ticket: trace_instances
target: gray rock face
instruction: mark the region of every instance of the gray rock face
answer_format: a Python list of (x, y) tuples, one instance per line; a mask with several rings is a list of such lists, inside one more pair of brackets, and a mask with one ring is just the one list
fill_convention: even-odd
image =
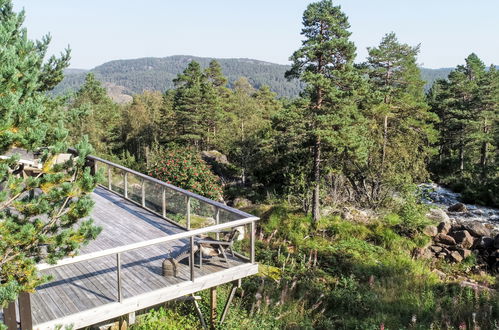
[(447, 210), (450, 212), (466, 212), (468, 211), (466, 207), (463, 203), (457, 203), (450, 206), (449, 206)]
[(489, 249), (495, 246), (494, 245), (495, 240), (489, 237), (482, 237), (476, 239), (473, 247), (476, 249)]
[(460, 231), (455, 231), (450, 234), (455, 240), (457, 244), (459, 244), (464, 248), (468, 249), (472, 247), (474, 242), (474, 238), (473, 237), (468, 231), (464, 230), (458, 230)]

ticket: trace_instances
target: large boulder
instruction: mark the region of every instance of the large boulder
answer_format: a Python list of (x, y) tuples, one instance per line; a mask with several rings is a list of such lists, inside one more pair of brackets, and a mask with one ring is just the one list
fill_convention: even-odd
[(472, 235), (466, 230), (458, 230), (460, 231), (455, 231), (450, 234), (455, 240), (457, 244), (460, 244), (463, 248), (468, 249), (472, 247), (474, 243), (474, 239)]
[(439, 208), (432, 208), (426, 215), (426, 217), (437, 222), (451, 222), (451, 221), (449, 217), (445, 211)]
[(494, 240), (493, 245), (495, 248), (499, 248), (499, 235), (497, 235)]
[(454, 238), (448, 235), (441, 233), (434, 237), (434, 240), (438, 243), (444, 244), (447, 245), (452, 245), (450, 246), (456, 245), (456, 242)]
[(491, 232), (491, 229), (487, 228), (485, 225), (479, 222), (469, 222), (467, 223), (463, 223), (463, 226), (472, 236), (477, 237), (490, 236)]
[(437, 230), (438, 228), (438, 233), (445, 234), (445, 235), (451, 230), (452, 226), (450, 223), (451, 222), (446, 222), (444, 221), (439, 224)]
[(415, 248), (413, 251), (412, 256), (413, 254), (413, 258), (418, 259), (430, 259), (433, 257), (433, 253), (429, 249), (423, 248)]
[(450, 212), (466, 212), (468, 211), (466, 207), (463, 203), (457, 203), (450, 206), (449, 206), (447, 210)]
[(430, 225), (428, 226), (427, 226), (423, 229), (423, 233), (427, 235), (428, 236), (433, 237), (437, 235), (438, 234), (438, 230), (436, 226)]
[(242, 197), (237, 197), (239, 198), (235, 198), (233, 202), (233, 206), (236, 208), (243, 208), (248, 207), (252, 205), (252, 203), (251, 201), (247, 199)]
[(450, 252), (449, 257), (451, 261), (459, 263), (460, 262), (464, 259), (462, 255), (457, 251), (451, 251), (451, 254)]
[(201, 154), (202, 159), (209, 163), (215, 162), (221, 164), (229, 164), (227, 157), (223, 154), (215, 150), (210, 150), (212, 151), (203, 151)]

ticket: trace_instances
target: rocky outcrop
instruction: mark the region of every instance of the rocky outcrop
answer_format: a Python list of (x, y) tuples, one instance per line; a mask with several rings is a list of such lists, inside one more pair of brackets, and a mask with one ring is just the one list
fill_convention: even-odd
[(432, 238), (430, 245), (424, 248), (418, 248), (413, 251), (413, 257), (423, 259), (443, 259), (451, 262), (458, 263), (474, 254), (477, 261), (477, 270), (486, 270), (495, 273), (499, 273), (499, 235), (495, 235), (491, 225), (475, 222), (455, 222), (452, 224), (443, 220), (436, 228), (433, 226), (428, 226), (422, 231)]

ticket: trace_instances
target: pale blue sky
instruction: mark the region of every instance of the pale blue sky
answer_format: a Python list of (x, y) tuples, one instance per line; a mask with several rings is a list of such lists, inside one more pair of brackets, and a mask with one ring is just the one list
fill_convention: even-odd
[[(53, 38), (49, 52), (58, 53), (69, 44), (72, 49), (71, 67), (88, 69), (110, 60), (143, 57), (161, 57), (180, 54), (208, 57), (245, 57), (285, 64), (290, 56), (300, 45), (301, 16), (310, 0), (144, 0), (140, 1), (114, 0), (13, 0), (17, 9), (25, 8), (27, 16), (25, 25), (28, 29), (30, 38), (39, 38), (49, 31)], [(499, 64), (499, 0), (336, 0), (334, 4), (339, 4), (348, 16), (351, 24), (352, 38), (357, 47), (358, 61), (362, 61), (366, 54), (366, 47), (377, 45), (385, 33), (394, 31), (401, 41), (414, 45), (421, 42), (420, 65), (431, 68), (451, 67), (461, 64), (469, 53), (474, 52), (488, 64)]]

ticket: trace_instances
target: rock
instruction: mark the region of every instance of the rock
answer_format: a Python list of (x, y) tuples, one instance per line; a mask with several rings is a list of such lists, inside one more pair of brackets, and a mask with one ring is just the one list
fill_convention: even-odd
[(435, 236), (434, 240), (439, 243), (442, 243), (448, 245), (456, 245), (456, 242), (453, 237), (450, 236), (442, 233), (441, 233), (436, 236)]
[(430, 246), (430, 251), (431, 249), (434, 253), (438, 253), (442, 252), (443, 248), (439, 246), (433, 245), (434, 246)]
[(424, 248), (415, 248), (412, 253), (413, 258), (418, 259), (431, 259), (433, 256), (432, 252), (428, 249)]
[(442, 279), (446, 278), (447, 275), (443, 272), (437, 269), (433, 269), (432, 272), (436, 274), (440, 279)]
[(434, 208), (430, 210), (428, 214), (426, 214), (426, 217), (437, 222), (450, 222), (450, 219), (446, 212), (443, 210), (438, 208)]
[(478, 249), (488, 249), (492, 247), (494, 247), (495, 240), (489, 237), (480, 237), (475, 240), (473, 248)]
[(450, 212), (466, 212), (468, 211), (466, 207), (463, 203), (457, 203), (450, 206), (449, 206), (447, 210)]
[(245, 198), (239, 197), (234, 199), (233, 204), (235, 208), (244, 208), (252, 205), (252, 202)]
[(468, 257), (472, 254), (471, 250), (467, 249), (457, 249), (457, 251), (462, 257), (464, 259)]
[(442, 221), (438, 226), (438, 232), (442, 234), (447, 234), (450, 230), (452, 227), (452, 225), (448, 222)]
[(458, 262), (458, 263), (462, 261), (463, 259), (462, 255), (457, 251), (452, 251), (449, 256), (450, 260), (454, 262)]
[(472, 247), (474, 242), (474, 239), (467, 230), (460, 230), (458, 231), (453, 232), (449, 235), (454, 238), (456, 243), (461, 245), (463, 248), (468, 249)]
[(201, 154), (202, 159), (209, 163), (214, 162), (221, 164), (229, 164), (227, 157), (218, 151), (216, 150), (212, 150), (210, 151), (203, 151)]
[(428, 236), (433, 237), (437, 235), (438, 234), (438, 230), (436, 226), (431, 225), (424, 227), (423, 233), (427, 235)]
[(438, 259), (443, 259), (447, 258), (447, 255), (449, 254), (445, 253), (439, 253), (437, 256)]
[(479, 222), (472, 222), (468, 223), (464, 223), (463, 225), (464, 227), (472, 236), (477, 237), (490, 236), (491, 232), (491, 230), (489, 229), (483, 224)]
[(493, 245), (495, 248), (499, 248), (499, 235), (497, 235), (494, 240)]

